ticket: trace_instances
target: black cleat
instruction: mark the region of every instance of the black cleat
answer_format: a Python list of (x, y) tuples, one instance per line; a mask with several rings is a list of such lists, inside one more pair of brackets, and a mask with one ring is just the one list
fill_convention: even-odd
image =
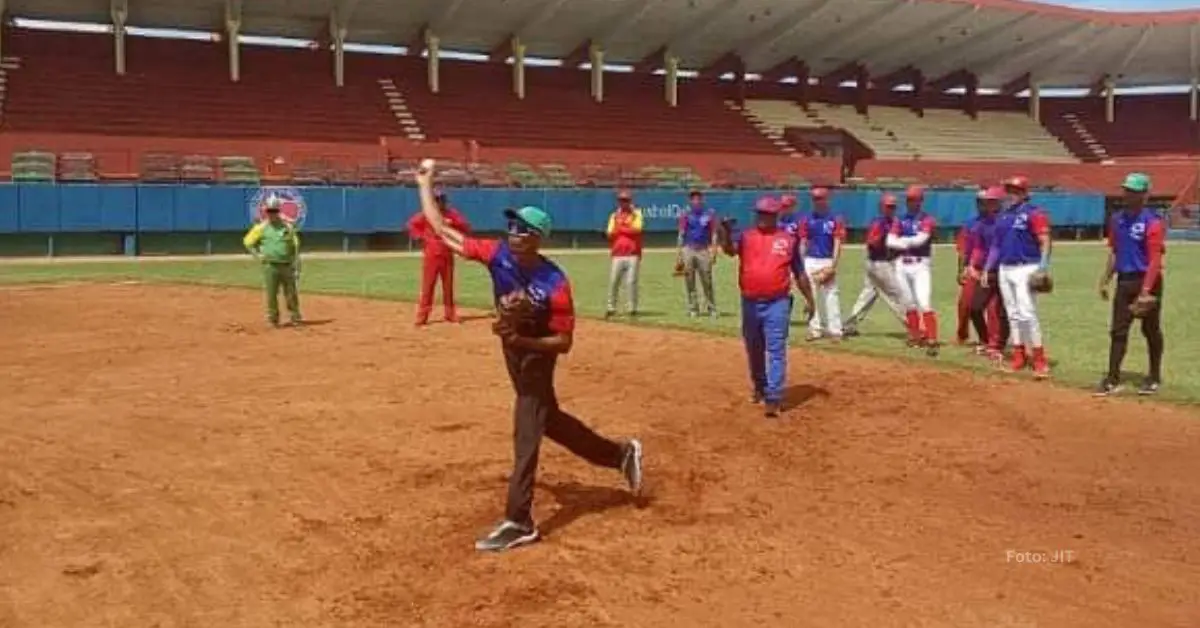
[(485, 537), (476, 541), (475, 546), (476, 551), (495, 552), (504, 551), (532, 543), (541, 538), (536, 528), (517, 524), (510, 521), (503, 521)]
[(615, 312), (611, 310), (607, 310), (604, 315), (604, 319), (606, 320), (610, 320), (614, 317), (616, 313)]
[(755, 390), (751, 395), (750, 402), (755, 405), (763, 403), (764, 399), (764, 394), (760, 391)]
[(932, 357), (937, 357), (940, 352), (940, 343), (933, 341), (929, 341), (925, 346), (927, 356)]
[(1116, 394), (1122, 390), (1119, 382), (1109, 377), (1105, 377), (1100, 382), (1093, 393), (1093, 397), (1106, 397)]
[(857, 337), (861, 335), (857, 328), (855, 324), (851, 324), (843, 326), (843, 336), (848, 338), (853, 337)]
[(1153, 379), (1147, 378), (1137, 390), (1137, 394), (1141, 396), (1148, 396), (1157, 394), (1161, 385), (1159, 381)]
[(777, 402), (771, 402), (766, 404), (764, 411), (764, 416), (767, 418), (779, 418), (781, 411), (781, 405)]
[(631, 492), (635, 495), (640, 495), (643, 485), (643, 448), (639, 440), (632, 439), (626, 444), (624, 455), (621, 463), (620, 470), (626, 481)]

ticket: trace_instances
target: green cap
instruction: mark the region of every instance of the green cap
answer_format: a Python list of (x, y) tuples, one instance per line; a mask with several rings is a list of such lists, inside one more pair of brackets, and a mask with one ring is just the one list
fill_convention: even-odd
[(549, 236), (552, 224), (551, 216), (542, 209), (534, 206), (525, 206), (515, 210), (511, 209), (505, 210), (504, 215), (507, 219), (519, 221), (544, 236)]
[(1145, 193), (1149, 191), (1151, 186), (1150, 178), (1146, 174), (1134, 172), (1127, 175), (1124, 180), (1122, 187), (1126, 190), (1139, 193)]

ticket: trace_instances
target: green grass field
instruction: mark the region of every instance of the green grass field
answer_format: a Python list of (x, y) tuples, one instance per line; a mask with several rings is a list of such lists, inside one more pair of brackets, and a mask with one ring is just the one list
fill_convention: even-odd
[[(1060, 244), (1054, 256), (1055, 293), (1041, 300), (1040, 309), (1056, 383), (1092, 387), (1106, 367), (1110, 305), (1101, 301), (1094, 290), (1105, 252), (1100, 243)], [(231, 286), (254, 288), (260, 283), (256, 265), (248, 257), (242, 260), (78, 262), (14, 263), (0, 265), (0, 284), (121, 280)], [(1165, 383), (1161, 398), (1184, 403), (1200, 403), (1200, 372), (1188, 366), (1200, 361), (1200, 342), (1195, 342), (1192, 296), (1200, 286), (1200, 276), (1188, 271), (1200, 264), (1200, 247), (1175, 243), (1170, 250), (1164, 315), (1167, 343), (1164, 372)], [(334, 258), (305, 259), (302, 292), (348, 295), (377, 299), (411, 301), (417, 297), (418, 258), (378, 257)], [(718, 267), (718, 301), (725, 315), (720, 321), (690, 320), (684, 316), (682, 281), (671, 276), (673, 257), (670, 253), (647, 253), (641, 282), (643, 318), (635, 324), (679, 328), (733, 336), (738, 333), (736, 280), (732, 260), (724, 259)], [(571, 276), (580, 316), (599, 317), (603, 314), (608, 267), (606, 253), (585, 251), (556, 258)], [(842, 351), (930, 362), (928, 358), (905, 349), (896, 333), (902, 331), (881, 303), (862, 328), (863, 336), (833, 348), (820, 344), (821, 350)], [(951, 337), (954, 329), (955, 267), (947, 249), (942, 249), (935, 273), (935, 300), (941, 316), (942, 337)], [(490, 308), (490, 287), (483, 269), (460, 261), (458, 273), (459, 303), (464, 306)], [(847, 316), (862, 283), (860, 249), (850, 249), (840, 275), (843, 316)], [(1124, 369), (1138, 379), (1146, 368), (1144, 341), (1135, 327)], [(985, 371), (993, 370), (963, 350), (949, 349), (937, 361), (942, 364)], [(792, 341), (802, 343), (803, 327), (795, 326)]]

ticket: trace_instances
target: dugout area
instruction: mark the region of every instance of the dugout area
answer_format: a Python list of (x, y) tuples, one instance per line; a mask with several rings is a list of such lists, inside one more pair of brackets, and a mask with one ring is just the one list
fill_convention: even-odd
[(637, 434), (645, 441), (648, 495), (640, 502), (627, 497), (610, 473), (588, 467), (547, 442), (534, 507), (547, 541), (503, 556), (478, 556), (470, 543), (500, 515), (511, 451), (510, 388), (486, 320), (414, 331), (409, 304), (306, 295), (305, 314), (317, 324), (298, 330), (266, 330), (258, 291), (122, 284), (0, 287), (0, 400), (0, 626), (15, 626), (689, 626), (1014, 625), (1181, 626), (1200, 618), (1200, 456), (1200, 426), (1187, 408), (1088, 399), (1082, 392), (839, 353), (792, 350), (787, 420), (769, 424), (747, 404), (742, 348), (731, 339), (581, 320), (576, 346), (558, 374), (561, 403), (606, 434)]

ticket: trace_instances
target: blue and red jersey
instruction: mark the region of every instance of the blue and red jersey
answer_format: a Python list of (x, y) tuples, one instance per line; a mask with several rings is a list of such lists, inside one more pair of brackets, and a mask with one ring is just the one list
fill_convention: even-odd
[(1108, 244), (1113, 253), (1115, 272), (1125, 274), (1144, 273), (1143, 290), (1149, 292), (1158, 280), (1162, 269), (1162, 259), (1165, 252), (1165, 228), (1161, 217), (1152, 210), (1144, 208), (1135, 213), (1122, 211), (1115, 214), (1110, 221), (1108, 237)]
[(888, 261), (894, 258), (894, 253), (887, 247), (886, 242), (887, 235), (891, 232), (896, 219), (894, 216), (887, 216), (879, 215), (868, 226), (866, 238), (867, 256), (869, 261)]
[(967, 236), (969, 254), (964, 261), (977, 271), (982, 271), (989, 252), (995, 239), (997, 219), (995, 215), (980, 217), (975, 223), (971, 231)]
[(798, 212), (793, 211), (785, 214), (780, 214), (778, 220), (778, 228), (779, 228), (794, 236), (799, 237), (800, 224), (802, 220), (802, 215)]
[(691, 207), (688, 211), (681, 214), (679, 218), (679, 230), (683, 238), (683, 246), (690, 248), (707, 248), (712, 244), (717, 222), (715, 212), (705, 207)]
[(1028, 202), (1023, 202), (1002, 213), (996, 219), (995, 236), (988, 257), (987, 270), (993, 270), (997, 264), (1001, 266), (1017, 266), (1041, 263), (1042, 254), (1039, 236), (1050, 234), (1050, 227), (1048, 217), (1040, 208)]
[(800, 255), (797, 237), (781, 229), (765, 230), (757, 228), (751, 228), (737, 234), (733, 240), (733, 247), (739, 258), (739, 286), (744, 299), (771, 300), (788, 296), (791, 288), (791, 277), (801, 277), (804, 271), (803, 261)]
[(917, 246), (912, 247), (901, 252), (904, 257), (920, 257), (927, 258), (931, 257), (933, 236), (936, 225), (933, 217), (922, 211), (918, 211), (914, 213), (907, 213), (897, 219), (893, 224), (891, 234), (901, 237), (910, 238), (922, 233), (928, 234), (925, 242)]
[(543, 257), (535, 268), (521, 268), (507, 243), (503, 241), (468, 237), (463, 240), (463, 257), (485, 264), (492, 279), (494, 298), (498, 306), (501, 297), (523, 289), (534, 304), (537, 334), (544, 335), (574, 332), (575, 320), (572, 292), (568, 277), (556, 264)]
[(816, 259), (830, 259), (834, 258), (835, 243), (845, 240), (846, 234), (846, 227), (842, 217), (829, 214), (818, 214), (814, 212), (800, 219), (797, 235), (805, 242), (805, 256)]

